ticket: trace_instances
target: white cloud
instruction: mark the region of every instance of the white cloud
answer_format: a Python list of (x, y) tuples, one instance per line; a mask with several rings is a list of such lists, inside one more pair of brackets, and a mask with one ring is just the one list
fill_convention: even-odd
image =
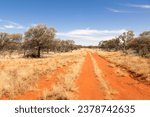
[(12, 25), (4, 25), (4, 28), (9, 29), (11, 29), (15, 27)]
[(119, 9), (107, 8), (107, 10), (108, 10), (115, 13), (134, 13), (131, 11), (119, 10)]
[(70, 35), (88, 35), (98, 33), (98, 31), (97, 30), (85, 29), (77, 29), (79, 30), (75, 30), (68, 32)]
[(127, 6), (133, 7), (146, 9), (150, 9), (150, 4), (138, 4), (140, 5), (136, 4), (131, 4)]
[(110, 39), (123, 33), (124, 32), (128, 31), (124, 29), (116, 30), (104, 30), (88, 29), (78, 29), (76, 30), (75, 30), (67, 32), (59, 32), (57, 33), (57, 37), (64, 39), (70, 39), (74, 40), (77, 44), (81, 44), (81, 42), (84, 46), (84, 44), (88, 45), (87, 44), (89, 45), (98, 44), (99, 41), (104, 40)]
[(112, 35), (110, 34), (116, 34), (121, 33), (127, 31), (125, 29), (117, 30), (103, 30), (89, 29), (79, 29), (75, 30), (63, 33), (58, 33), (58, 35), (63, 35), (78, 36), (82, 36), (97, 35), (110, 35), (108, 34)]
[(25, 27), (17, 23), (11, 21), (5, 20), (0, 19), (0, 28), (1, 30), (14, 29), (25, 29)]

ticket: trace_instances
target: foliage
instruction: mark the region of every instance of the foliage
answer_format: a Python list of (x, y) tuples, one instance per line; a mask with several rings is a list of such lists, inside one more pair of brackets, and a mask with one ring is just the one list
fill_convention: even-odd
[(17, 51), (20, 52), (24, 51), (24, 56), (26, 57), (30, 57), (37, 58), (41, 57), (41, 52), (47, 52), (51, 51), (56, 52), (66, 52), (74, 50), (79, 48), (80, 47), (74, 44), (76, 43), (72, 40), (65, 40), (57, 39), (55, 38), (56, 32), (57, 31), (53, 28), (50, 28), (46, 25), (42, 24), (38, 24), (40, 25), (33, 26), (28, 29), (23, 35), (18, 33), (14, 34), (4, 33), (6, 32), (0, 32), (0, 52), (4, 53), (5, 52), (9, 51), (10, 55), (13, 51)]
[(141, 56), (145, 56), (149, 55), (150, 51), (150, 31), (146, 31), (142, 33), (141, 33), (139, 37), (134, 38), (134, 32), (132, 31), (127, 31), (129, 32), (124, 32), (123, 34), (119, 36), (114, 39), (113, 39), (102, 41), (99, 42), (99, 47), (108, 51), (112, 50), (117, 51), (117, 50), (121, 50), (125, 53), (127, 54), (127, 51), (130, 49), (134, 50), (137, 54)]

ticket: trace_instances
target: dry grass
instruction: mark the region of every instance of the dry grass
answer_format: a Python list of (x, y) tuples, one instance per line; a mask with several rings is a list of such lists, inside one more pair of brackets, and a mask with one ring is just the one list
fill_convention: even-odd
[(64, 100), (77, 99), (76, 95), (75, 95), (78, 90), (78, 87), (76, 85), (76, 80), (79, 76), (83, 62), (85, 58), (85, 52), (81, 52), (79, 53), (77, 52), (72, 59), (73, 63), (69, 68), (65, 75), (60, 74), (58, 77), (59, 80), (58, 80), (57, 84), (53, 85), (51, 89), (45, 93), (45, 90), (43, 93), (42, 97), (39, 99), (55, 100)]
[(6, 52), (0, 52), (0, 59), (14, 59), (23, 57), (23, 52), (15, 52), (11, 53), (8, 51), (4, 51)]
[(37, 85), (37, 81), (40, 77), (41, 75), (50, 74), (51, 72), (59, 67), (65, 66), (69, 64), (78, 52), (80, 54), (83, 54), (78, 51), (75, 51), (75, 52), (56, 54), (50, 54), (47, 58), (33, 59), (25, 59), (21, 58), (15, 59), (0, 59), (0, 97), (1, 97), (5, 96), (11, 98), (9, 99), (13, 99), (14, 96), (24, 93), (29, 90), (35, 89)]
[(146, 81), (150, 81), (150, 59), (143, 58), (138, 56), (130, 55), (126, 55), (121, 52), (111, 52), (101, 51), (97, 51), (97, 52), (100, 56), (105, 58), (109, 61), (117, 66), (119, 66), (125, 69), (129, 72), (135, 77), (133, 78), (136, 78), (141, 81), (141, 80)]

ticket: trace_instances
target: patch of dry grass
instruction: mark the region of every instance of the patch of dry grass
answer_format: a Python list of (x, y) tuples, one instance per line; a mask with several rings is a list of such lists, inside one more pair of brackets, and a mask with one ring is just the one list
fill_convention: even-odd
[(35, 89), (37, 85), (37, 81), (40, 77), (42, 75), (50, 74), (51, 72), (59, 67), (65, 66), (72, 62), (72, 59), (76, 57), (75, 55), (77, 54), (79, 55), (83, 53), (81, 52), (78, 49), (78, 51), (67, 53), (56, 54), (52, 54), (46, 58), (34, 59), (25, 59), (21, 58), (15, 59), (0, 59), (0, 97), (6, 96), (7, 97), (11, 99), (13, 99), (16, 95), (24, 93), (29, 90)]
[(117, 66), (119, 66), (125, 69), (129, 72), (136, 78), (139, 80), (148, 81), (150, 81), (150, 59), (139, 57), (141, 56), (127, 55), (126, 55), (121, 52), (111, 52), (101, 51), (97, 51), (97, 52), (100, 56), (105, 58), (109, 61)]
[(72, 59), (73, 64), (71, 65), (66, 73), (67, 74), (61, 74), (58, 76), (58, 80), (59, 79), (57, 83), (53, 85), (51, 89), (45, 93), (45, 90), (43, 93), (42, 97), (39, 99), (55, 100), (66, 100), (75, 99), (77, 98), (76, 95), (75, 95), (78, 90), (78, 86), (76, 86), (76, 80), (79, 76), (83, 62), (85, 58), (85, 52), (79, 52), (81, 53), (76, 53)]

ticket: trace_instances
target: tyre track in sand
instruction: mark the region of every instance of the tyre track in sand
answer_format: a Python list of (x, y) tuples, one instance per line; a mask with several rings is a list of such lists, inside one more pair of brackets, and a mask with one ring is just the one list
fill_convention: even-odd
[(112, 96), (112, 99), (119, 100), (141, 100), (142, 98), (142, 100), (146, 99), (144, 100), (150, 99), (150, 90), (149, 86), (146, 85), (132, 78), (128, 75), (122, 76), (117, 76), (119, 75), (115, 72), (117, 69), (115, 66), (114, 68), (109, 66), (110, 63), (108, 61), (101, 57), (96, 53), (94, 53), (93, 56), (95, 59), (104, 76), (104, 79), (113, 90), (115, 91)]
[(96, 100), (103, 99), (106, 97), (103, 94), (103, 90), (101, 88), (99, 84), (99, 82), (96, 78), (96, 76), (94, 70), (94, 66), (93, 66), (91, 58), (89, 53), (87, 53), (85, 60), (81, 69), (81, 72), (78, 79), (77, 80), (77, 86), (79, 87), (78, 94), (79, 100)]
[(78, 92), (78, 99), (81, 100), (102, 100), (106, 99), (113, 100), (146, 100), (150, 99), (150, 90), (149, 86), (146, 85), (132, 78), (131, 78), (129, 74), (122, 76), (118, 75), (118, 73), (116, 72), (118, 68), (116, 67), (110, 67), (110, 63), (108, 61), (101, 57), (96, 53), (94, 53), (88, 52), (87, 54), (81, 70), (81, 72), (78, 79), (77, 80), (77, 86), (79, 87)]

